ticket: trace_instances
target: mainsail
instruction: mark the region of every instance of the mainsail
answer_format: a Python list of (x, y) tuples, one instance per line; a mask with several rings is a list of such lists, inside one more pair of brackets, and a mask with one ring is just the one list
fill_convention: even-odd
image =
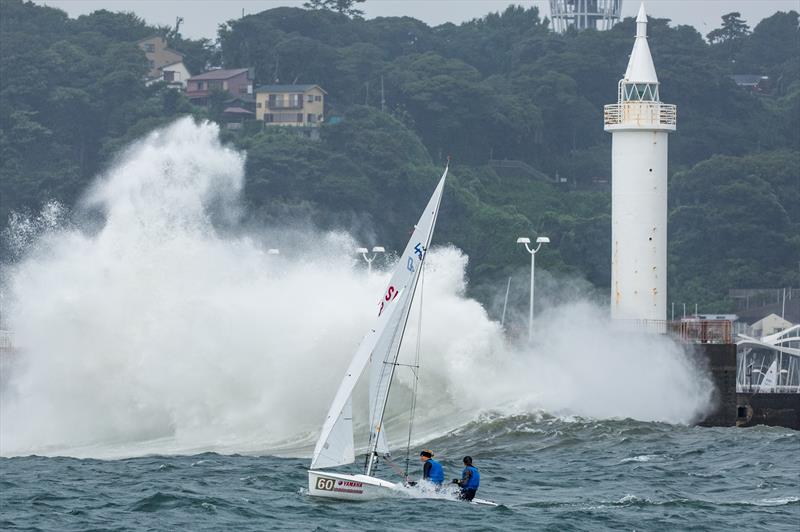
[(359, 378), (372, 359), (370, 395), (370, 450), (386, 451), (386, 440), (381, 427), (389, 390), (405, 326), (424, 259), (432, 237), (448, 169), (446, 168), (439, 182), (421, 216), (380, 300), (376, 321), (362, 341), (349, 365), (328, 412), (312, 459), (311, 470), (342, 465), (354, 462), (354, 448), (350, 402), (353, 391)]
[(369, 388), (369, 423), (370, 431), (369, 448), (383, 455), (389, 452), (383, 416), (390, 386), (399, 352), (403, 330), (411, 305), (413, 289), (406, 289), (399, 297), (400, 301), (396, 304), (399, 310), (392, 315), (392, 322), (387, 328), (387, 332), (382, 336), (372, 355)]

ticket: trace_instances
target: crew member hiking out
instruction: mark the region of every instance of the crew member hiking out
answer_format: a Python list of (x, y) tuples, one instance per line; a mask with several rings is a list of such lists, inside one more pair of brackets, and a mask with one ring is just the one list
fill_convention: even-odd
[(459, 498), (468, 501), (472, 501), (475, 496), (480, 483), (480, 474), (477, 468), (472, 465), (472, 458), (466, 455), (463, 459), (464, 467), (461, 479), (454, 479), (453, 483), (458, 484), (460, 488), (460, 493)]
[(427, 480), (436, 486), (441, 486), (444, 480), (444, 473), (442, 465), (437, 461), (433, 459), (434, 453), (429, 450), (423, 450), (420, 454), (420, 459), (423, 463), (423, 480)]

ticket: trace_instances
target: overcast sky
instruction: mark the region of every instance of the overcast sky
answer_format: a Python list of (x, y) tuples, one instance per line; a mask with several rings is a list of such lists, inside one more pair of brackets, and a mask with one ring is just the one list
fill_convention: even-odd
[[(279, 6), (302, 6), (305, 0), (34, 0), (38, 3), (60, 8), (73, 17), (100, 9), (116, 11), (132, 11), (152, 24), (173, 25), (177, 16), (184, 17), (180, 32), (186, 37), (195, 38), (204, 37), (215, 38), (218, 24), (245, 14), (251, 14)], [(758, 21), (778, 11), (800, 10), (800, 0), (649, 0), (644, 3), (648, 14), (655, 17), (672, 19), (673, 24), (689, 24), (694, 26), (704, 35), (719, 25), (722, 15), (734, 11), (739, 11), (752, 28)], [(543, 15), (549, 14), (549, 2), (544, 0), (368, 0), (359, 6), (364, 11), (367, 18), (382, 16), (409, 16), (422, 20), (430, 25), (437, 25), (448, 21), (458, 23), (482, 16), (489, 12), (503, 10), (508, 4), (537, 5)], [(623, 0), (623, 16), (635, 16), (639, 5), (639, 0)]]

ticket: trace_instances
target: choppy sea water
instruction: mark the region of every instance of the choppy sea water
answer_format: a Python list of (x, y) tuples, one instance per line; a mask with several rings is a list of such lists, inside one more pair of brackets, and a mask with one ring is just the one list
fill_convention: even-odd
[[(470, 453), (483, 474), (479, 496), (501, 503), (496, 509), (458, 502), (429, 499), (387, 499), (362, 503), (319, 500), (305, 494), (307, 458), (205, 454), (190, 456), (151, 456), (117, 460), (32, 457), (0, 458), (0, 528), (7, 530), (409, 530), (428, 529), (507, 530), (800, 530), (800, 432), (779, 428), (703, 428), (631, 421), (566, 420), (536, 416), (517, 416), (483, 420), (427, 444), (445, 464), (447, 479), (458, 475), (460, 457)], [(387, 466), (378, 473), (389, 480), (394, 474)]]

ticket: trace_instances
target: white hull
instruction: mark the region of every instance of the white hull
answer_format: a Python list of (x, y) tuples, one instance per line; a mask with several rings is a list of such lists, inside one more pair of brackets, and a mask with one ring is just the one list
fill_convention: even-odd
[(395, 497), (402, 494), (403, 485), (360, 474), (354, 475), (314, 470), (309, 470), (309, 494), (314, 496), (346, 500), (362, 501), (390, 497)]
[[(415, 498), (420, 497), (456, 501), (455, 492), (449, 494), (433, 492), (429, 489), (410, 488), (402, 484), (360, 474), (353, 475), (315, 470), (309, 470), (309, 495), (342, 500), (365, 501), (391, 497), (404, 497)], [(469, 502), (476, 505), (499, 506), (495, 503), (484, 499), (476, 498)]]

